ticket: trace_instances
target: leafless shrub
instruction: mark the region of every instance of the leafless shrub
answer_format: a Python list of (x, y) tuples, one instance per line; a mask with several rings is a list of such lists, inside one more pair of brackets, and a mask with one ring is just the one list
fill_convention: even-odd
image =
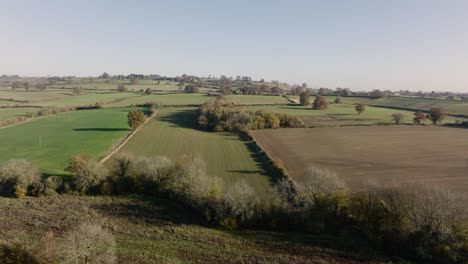
[(85, 161), (75, 170), (73, 179), (73, 183), (75, 187), (78, 192), (82, 192), (84, 193), (90, 190), (91, 188), (96, 186), (106, 173), (106, 169), (98, 162), (94, 160), (90, 159)]
[(112, 234), (108, 231), (104, 229), (99, 225), (95, 224), (82, 224), (65, 236), (60, 247), (60, 255), (61, 263), (67, 264), (88, 263), (105, 264), (116, 263), (117, 259), (116, 254), (116, 242)]
[(7, 162), (2, 166), (0, 168), (0, 182), (7, 179), (12, 178), (16, 179), (18, 183), (26, 186), (32, 183), (40, 180), (40, 175), (36, 167), (32, 166), (28, 161), (21, 159), (12, 159)]
[(29, 185), (35, 182), (40, 182), (40, 175), (37, 169), (25, 160), (10, 160), (0, 167), (0, 195), (13, 196), (20, 198), (26, 195), (26, 191)]
[(346, 187), (344, 182), (337, 176), (337, 174), (327, 169), (319, 168), (315, 166), (311, 166), (305, 170), (305, 182), (297, 187), (302, 197), (306, 203), (310, 203), (312, 205), (318, 203), (321, 199), (333, 196), (338, 193), (345, 190)]
[(258, 200), (254, 191), (250, 185), (246, 181), (242, 180), (233, 185), (232, 187), (227, 190), (224, 199), (225, 206), (230, 210), (231, 215), (237, 218), (242, 222), (247, 221), (253, 218), (255, 214), (255, 210), (258, 204)]
[(160, 182), (162, 178), (166, 177), (169, 171), (174, 164), (170, 159), (165, 156), (156, 156), (152, 157), (140, 157), (136, 159), (135, 164), (135, 170), (138, 175), (142, 175), (148, 179), (156, 182)]
[(414, 231), (419, 232), (428, 232), (438, 234), (444, 239), (449, 239), (454, 236), (456, 229), (468, 219), (468, 201), (464, 195), (454, 193), (446, 189), (424, 186), (412, 185), (404, 188), (408, 213)]

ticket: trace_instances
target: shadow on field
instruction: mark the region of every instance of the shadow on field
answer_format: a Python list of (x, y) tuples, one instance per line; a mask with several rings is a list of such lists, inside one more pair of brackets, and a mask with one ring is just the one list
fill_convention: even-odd
[(93, 205), (93, 209), (98, 210), (101, 214), (112, 217), (121, 218), (127, 221), (138, 222), (140, 221), (146, 224), (166, 225), (169, 224), (195, 224), (199, 225), (203, 222), (194, 214), (177, 203), (170, 200), (159, 198), (155, 198), (147, 196), (129, 196), (129, 200), (118, 203), (105, 203)]
[(264, 172), (260, 170), (228, 170), (228, 172), (238, 173), (245, 174), (264, 174)]
[(129, 129), (127, 128), (76, 128), (71, 130), (76, 131), (93, 131), (106, 132), (123, 131), (129, 131)]
[(311, 106), (310, 108), (303, 108), (302, 106), (298, 105), (297, 106), (293, 107), (295, 106), (288, 107), (280, 106), (277, 108), (284, 109), (288, 109), (299, 110), (308, 111), (312, 110)]
[(198, 126), (197, 121), (197, 109), (186, 109), (182, 110), (178, 110), (175, 112), (171, 114), (164, 116), (159, 117), (159, 120), (170, 123), (175, 127), (189, 128), (202, 131)]

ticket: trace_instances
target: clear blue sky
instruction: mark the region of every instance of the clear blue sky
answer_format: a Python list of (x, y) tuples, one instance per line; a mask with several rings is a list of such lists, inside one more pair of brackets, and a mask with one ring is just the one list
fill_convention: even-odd
[(391, 89), (468, 91), (468, 0), (394, 0), (390, 1), (378, 0), (269, 1), (185, 0), (155, 1), (45, 0), (0, 0), (0, 74), (16, 74), (33, 76), (60, 75), (94, 76), (106, 71), (112, 74), (141, 73), (157, 73), (170, 76), (186, 73), (204, 76), (224, 74), (228, 76), (244, 75), (293, 83), (307, 82), (311, 87), (349, 87), (355, 90)]

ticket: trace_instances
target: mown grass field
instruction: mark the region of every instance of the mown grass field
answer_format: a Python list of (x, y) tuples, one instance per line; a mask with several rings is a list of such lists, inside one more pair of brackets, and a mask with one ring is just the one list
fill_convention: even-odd
[(238, 135), (234, 133), (218, 133), (202, 131), (196, 128), (197, 109), (193, 108), (163, 108), (154, 119), (149, 121), (120, 151), (120, 153), (132, 153), (137, 156), (147, 156), (162, 155), (167, 156), (174, 160), (192, 157), (194, 155), (200, 155), (207, 164), (208, 175), (221, 177), (228, 184), (232, 184), (239, 180), (244, 179), (260, 193), (267, 191), (271, 188), (270, 178), (263, 171), (260, 162), (255, 160), (248, 148), (245, 142), (240, 140)]
[(98, 158), (110, 149), (112, 145), (117, 144), (128, 132), (127, 117), (128, 109), (104, 109), (100, 110), (93, 110), (77, 111), (58, 114), (9, 127), (0, 129), (0, 163), (12, 159), (25, 159), (37, 166), (44, 172), (49, 173), (62, 173), (71, 155), (81, 152), (87, 153), (95, 158)]
[(179, 205), (170, 201), (161, 199), (145, 199), (141, 197), (88, 197), (61, 195), (52, 197), (16, 199), (0, 198), (0, 238), (5, 241), (19, 243), (31, 252), (44, 252), (44, 246), (53, 252), (54, 246), (59, 246), (62, 238), (68, 232), (83, 223), (92, 223), (101, 225), (112, 233), (116, 240), (118, 263), (280, 263), (344, 263), (348, 264), (367, 263), (390, 263), (373, 252), (368, 244), (343, 237), (285, 232), (272, 232), (257, 230), (248, 230), (229, 232), (200, 226), (200, 221)]
[(381, 183), (386, 185), (396, 183), (400, 184), (421, 183), (444, 187), (461, 192), (468, 192), (468, 129), (427, 126), (381, 126), (379, 127), (355, 127), (265, 130), (253, 131), (253, 135), (263, 148), (274, 157), (282, 160), (291, 176), (299, 182), (304, 180), (304, 170), (311, 165), (316, 166), (334, 171), (353, 188), (358, 188), (369, 182)]

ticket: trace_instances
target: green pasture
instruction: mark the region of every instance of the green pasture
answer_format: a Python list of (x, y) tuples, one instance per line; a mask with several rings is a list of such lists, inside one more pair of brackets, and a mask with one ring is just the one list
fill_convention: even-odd
[(82, 152), (87, 153), (93, 157), (98, 158), (104, 154), (110, 149), (112, 145), (119, 143), (128, 132), (127, 119), (127, 113), (130, 109), (103, 109), (99, 110), (86, 110), (63, 113), (21, 124), (11, 127), (0, 129), (0, 163), (12, 159), (25, 159), (39, 167), (41, 171), (48, 173), (62, 173), (70, 156)]
[(261, 193), (267, 191), (271, 186), (269, 177), (265, 175), (260, 163), (256, 161), (245, 142), (240, 140), (238, 135), (234, 133), (221, 133), (209, 132), (198, 130), (196, 124), (197, 110), (194, 108), (162, 108), (155, 119), (150, 120), (120, 151), (122, 153), (131, 153), (137, 156), (147, 156), (162, 155), (167, 156), (174, 160), (189, 158), (195, 155), (200, 155), (207, 164), (207, 168), (209, 176), (218, 176), (225, 180), (226, 184), (232, 184), (239, 180), (244, 179), (253, 187)]

